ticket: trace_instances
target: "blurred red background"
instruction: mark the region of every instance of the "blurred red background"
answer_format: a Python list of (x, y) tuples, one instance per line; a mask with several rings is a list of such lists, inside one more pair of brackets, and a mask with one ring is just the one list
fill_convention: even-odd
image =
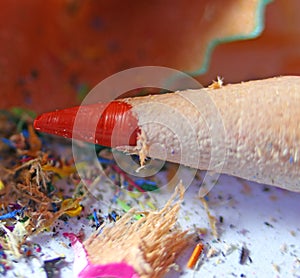
[[(78, 104), (84, 95), (100, 81), (112, 74), (130, 67), (151, 65), (166, 66), (185, 71), (196, 71), (201, 67), (204, 43), (208, 38), (207, 34), (214, 29), (222, 27), (222, 14), (230, 12), (237, 1), (232, 0), (196, 1), (106, 1), (54, 0), (50, 1), (30, 0), (25, 1), (11, 0), (2, 0), (0, 4), (0, 71), (1, 97), (0, 108), (8, 108), (12, 106), (21, 106), (41, 112)], [(236, 41), (217, 46), (212, 54), (208, 70), (196, 78), (205, 86), (219, 75), (224, 77), (225, 82), (235, 82), (286, 74), (300, 74), (300, 19), (297, 13), (300, 8), (300, 0), (276, 0), (267, 5), (265, 15), (265, 29), (259, 37), (251, 40)], [(214, 15), (207, 18), (208, 11), (214, 7)], [(235, 22), (241, 28), (247, 28), (243, 22)], [(254, 0), (247, 2), (253, 6)]]

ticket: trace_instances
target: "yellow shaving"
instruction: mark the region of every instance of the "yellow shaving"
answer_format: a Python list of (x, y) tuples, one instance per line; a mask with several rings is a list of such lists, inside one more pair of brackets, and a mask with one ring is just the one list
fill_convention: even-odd
[(1, 239), (0, 240), (1, 245), (6, 249), (10, 250), (12, 253), (16, 258), (20, 258), (22, 255), (19, 250), (20, 246), (24, 243), (25, 239), (25, 237), (27, 234), (26, 226), (30, 223), (27, 221), (23, 223), (19, 222), (15, 225), (14, 230), (11, 232), (5, 225), (1, 224), (0, 223), (0, 227), (6, 232), (5, 238)]
[(212, 235), (213, 235), (215, 239), (218, 239), (219, 237), (216, 225), (217, 221), (215, 217), (210, 214), (212, 213), (210, 213), (208, 205), (205, 199), (204, 198), (200, 198), (200, 202), (201, 201), (203, 205), (205, 210), (208, 217), (209, 223), (212, 231)]
[(213, 89), (218, 89), (222, 87), (223, 85), (223, 78), (218, 76), (217, 76), (217, 81), (213, 80), (212, 84), (208, 86), (208, 88)]

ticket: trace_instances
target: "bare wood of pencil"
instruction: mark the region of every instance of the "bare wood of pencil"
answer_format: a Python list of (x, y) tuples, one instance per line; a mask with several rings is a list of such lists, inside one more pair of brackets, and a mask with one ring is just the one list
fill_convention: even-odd
[[(137, 152), (143, 157), (147, 156), (170, 161), (205, 170), (219, 169), (223, 173), (262, 183), (280, 187), (292, 191), (300, 192), (300, 102), (300, 77), (292, 76), (285, 76), (222, 86), (217, 86), (196, 90), (188, 90), (167, 94), (123, 99), (113, 102), (108, 108), (118, 104), (123, 109), (124, 117), (118, 115), (114, 120), (118, 130), (122, 130), (135, 128), (134, 138), (134, 144), (129, 144), (125, 142), (112, 142), (110, 145), (124, 151)], [(88, 141), (87, 136), (83, 136), (81, 132), (72, 133), (75, 115), (68, 123), (64, 117), (64, 113), (78, 113), (75, 108), (44, 114), (35, 120), (35, 128), (41, 131), (68, 137), (73, 136), (82, 140)], [(97, 110), (94, 105), (89, 108), (85, 107), (85, 119), (95, 117)], [(99, 143), (104, 142), (101, 134), (97, 134), (93, 141)], [(54, 123), (60, 122), (60, 127), (56, 128)], [(106, 121), (104, 115), (98, 122)], [(109, 136), (113, 139), (112, 132), (108, 135), (106, 131), (105, 136)], [(86, 123), (82, 129), (86, 130)], [(217, 163), (223, 167), (218, 168)]]

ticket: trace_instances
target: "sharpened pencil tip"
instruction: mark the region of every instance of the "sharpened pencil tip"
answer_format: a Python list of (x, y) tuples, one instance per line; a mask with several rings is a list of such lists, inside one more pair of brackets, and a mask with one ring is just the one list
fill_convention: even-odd
[(113, 101), (112, 103), (106, 104), (99, 103), (90, 105), (69, 108), (61, 110), (45, 113), (37, 117), (34, 122), (34, 127), (37, 131), (60, 136), (67, 138), (72, 138), (109, 147), (113, 147), (125, 145), (136, 146), (137, 136), (139, 131), (137, 118), (132, 114), (130, 105), (122, 101)]

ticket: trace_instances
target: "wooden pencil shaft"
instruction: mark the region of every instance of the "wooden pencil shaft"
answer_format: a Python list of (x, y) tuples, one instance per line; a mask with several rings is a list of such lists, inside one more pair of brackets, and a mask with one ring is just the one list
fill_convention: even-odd
[[(300, 77), (292, 76), (287, 76), (227, 85), (217, 89), (207, 88), (196, 90), (188, 90), (162, 95), (123, 99), (132, 106), (132, 111), (138, 119), (138, 123), (143, 135), (138, 142), (138, 151), (143, 151), (151, 157), (170, 161), (205, 170), (209, 169), (263, 183), (274, 185), (294, 191), (300, 191), (299, 157), (300, 145)], [(133, 151), (132, 147), (126, 146), (119, 149)]]

